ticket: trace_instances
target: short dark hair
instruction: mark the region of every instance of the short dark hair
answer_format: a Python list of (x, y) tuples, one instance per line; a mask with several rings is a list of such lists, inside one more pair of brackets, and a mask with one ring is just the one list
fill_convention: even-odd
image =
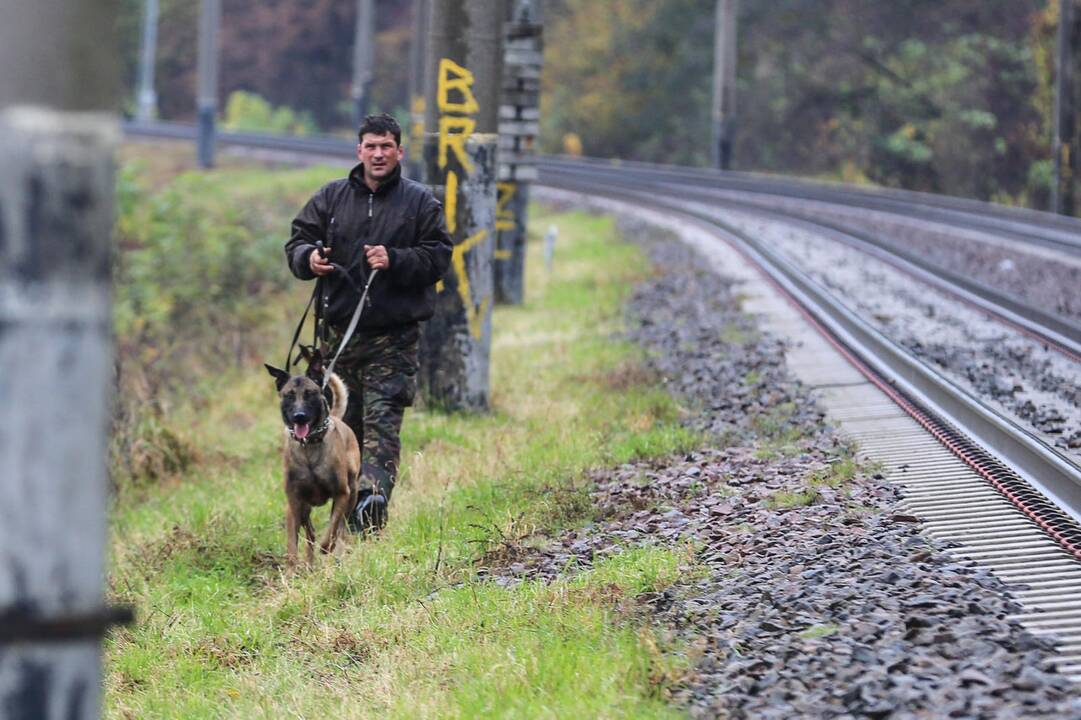
[(394, 117), (388, 114), (385, 113), (377, 115), (369, 115), (364, 118), (360, 126), (358, 134), (358, 139), (363, 143), (363, 135), (368, 134), (374, 134), (378, 135), (391, 134), (394, 136), (397, 145), (401, 146), (401, 127)]

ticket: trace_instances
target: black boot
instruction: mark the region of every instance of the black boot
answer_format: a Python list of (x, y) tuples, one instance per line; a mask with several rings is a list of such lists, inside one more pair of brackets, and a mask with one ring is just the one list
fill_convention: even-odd
[(357, 534), (364, 533), (376, 533), (384, 527), (387, 521), (387, 499), (381, 494), (373, 493), (369, 490), (363, 490), (361, 494), (357, 506), (347, 519), (347, 524), (350, 531)]

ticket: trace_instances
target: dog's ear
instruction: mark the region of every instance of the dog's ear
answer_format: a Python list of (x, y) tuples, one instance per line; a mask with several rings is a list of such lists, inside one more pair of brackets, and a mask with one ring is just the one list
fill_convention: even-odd
[(311, 346), (301, 346), (301, 353), (303, 357), (308, 363), (308, 367), (307, 376), (314, 379), (321, 379), (325, 368), (324, 353), (317, 347), (313, 345)]
[(280, 392), (283, 387), (290, 379), (290, 375), (286, 371), (276, 368), (264, 363), (265, 367), (269, 373), (275, 380), (277, 390)]
[(320, 364), (313, 363), (308, 369), (305, 376), (321, 386), (325, 373), (320, 362)]

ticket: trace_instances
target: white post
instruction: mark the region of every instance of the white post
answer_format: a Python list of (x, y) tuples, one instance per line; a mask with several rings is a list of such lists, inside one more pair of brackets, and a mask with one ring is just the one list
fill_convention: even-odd
[(370, 93), (374, 72), (374, 0), (357, 0), (356, 19), (354, 41), (352, 96), (354, 131), (359, 127), (364, 117), (368, 114), (371, 103)]
[(157, 39), (158, 9), (158, 0), (145, 0), (145, 5), (139, 71), (139, 80), (137, 94), (137, 119), (142, 122), (150, 122), (156, 116), (156, 94), (154, 88), (154, 74)]
[(221, 0), (202, 0), (199, 22), (198, 45), (198, 63), (197, 116), (198, 125), (197, 152), (199, 164), (204, 168), (209, 168), (214, 166), (218, 79), (218, 34), (221, 12)]

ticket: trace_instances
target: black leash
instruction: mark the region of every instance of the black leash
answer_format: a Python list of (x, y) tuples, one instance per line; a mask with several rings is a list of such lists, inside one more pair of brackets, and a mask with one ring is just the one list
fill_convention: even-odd
[(339, 343), (338, 349), (334, 357), (325, 370), (322, 385), (324, 390), (333, 372), (335, 364), (351, 338), (357, 326), (361, 314), (366, 301), (371, 284), (379, 271), (377, 269), (373, 269), (368, 278), (362, 293), (346, 331)]
[[(317, 300), (321, 295), (324, 288), (324, 275), (317, 279), (315, 287), (299, 322), (294, 332), (287, 354), (284, 371), (289, 372), (293, 361), (292, 353), (298, 341), (309, 312), (314, 304), (316, 306), (313, 333), (313, 346), (317, 347), (320, 339), (320, 326), (323, 320), (321, 313), (321, 307)], [(338, 354), (334, 358), (335, 362), (345, 343), (353, 333), (360, 314), (360, 310), (366, 300), (371, 283), (378, 271), (374, 269), (368, 277), (365, 285), (362, 290), (350, 275), (349, 270), (340, 264), (330, 262), (333, 271), (339, 273), (361, 297), (350, 323), (348, 331), (339, 348)], [(326, 257), (322, 241), (317, 241), (315, 252), (319, 252), (324, 261)], [(330, 369), (328, 369), (324, 377), (329, 377)]]
[[(288, 349), (285, 364), (285, 371), (289, 373), (292, 362), (292, 352), (297, 343), (304, 324), (313, 304), (320, 293), (321, 283), (317, 281), (316, 285), (293, 335), (292, 340)], [(317, 317), (315, 322), (316, 334), (318, 333), (319, 318)]]

